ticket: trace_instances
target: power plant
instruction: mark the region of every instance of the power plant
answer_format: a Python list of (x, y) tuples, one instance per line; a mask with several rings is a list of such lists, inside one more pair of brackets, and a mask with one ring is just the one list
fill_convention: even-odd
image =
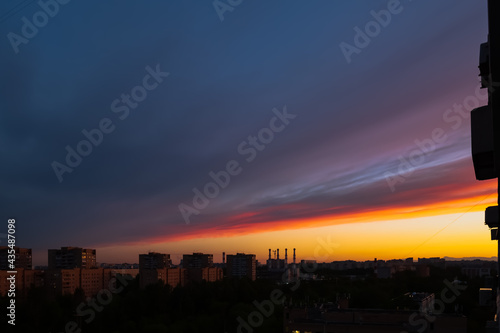
[[(273, 251), (269, 248), (269, 254), (268, 259), (266, 263), (269, 270), (272, 271), (282, 271), (288, 268), (288, 252), (286, 247), (285, 250), (285, 257), (284, 259), (280, 259), (280, 249), (277, 249)], [(296, 256), (295, 247), (293, 250), (293, 263), (295, 266), (296, 260)], [(272, 253), (274, 254), (273, 258), (271, 254)]]

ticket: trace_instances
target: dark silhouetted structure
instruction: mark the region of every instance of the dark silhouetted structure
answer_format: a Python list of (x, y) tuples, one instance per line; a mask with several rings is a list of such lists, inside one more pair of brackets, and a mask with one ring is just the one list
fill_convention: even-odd
[(63, 247), (60, 249), (48, 249), (48, 270), (61, 269), (85, 268), (89, 269), (92, 268), (96, 268), (96, 249), (85, 249), (77, 247)]
[[(15, 261), (14, 265), (16, 269), (19, 268), (30, 270), (32, 269), (32, 250), (27, 248), (14, 247), (15, 253)], [(0, 246), (0, 270), (9, 270), (9, 264), (8, 260), (9, 248), (8, 246)]]
[[(491, 240), (498, 240), (498, 268), (500, 271), (500, 240), (499, 236), (500, 210), (498, 206), (500, 202), (500, 88), (500, 3), (496, 0), (488, 0), (488, 41), (480, 46), (479, 74), (481, 78), (481, 88), (488, 88), (488, 104), (471, 111), (471, 130), (472, 156), (476, 179), (481, 180), (492, 179), (497, 178), (497, 206), (488, 207), (486, 211), (485, 222), (491, 230)], [(497, 294), (500, 295), (500, 275), (499, 273)], [(500, 307), (497, 303), (497, 318), (500, 318)], [(497, 326), (496, 332), (500, 331), (500, 326), (497, 321)]]
[(148, 254), (139, 254), (139, 270), (148, 269), (155, 269), (170, 268), (172, 265), (170, 257), (170, 254), (166, 254), (153, 252), (149, 252)]
[(184, 254), (183, 257), (183, 264), (182, 264), (184, 268), (199, 268), (212, 267), (213, 265), (213, 254), (194, 253), (192, 254)]
[(227, 276), (232, 277), (241, 278), (246, 277), (252, 280), (252, 281), (256, 280), (256, 255), (252, 254), (237, 253), (236, 255), (227, 255)]

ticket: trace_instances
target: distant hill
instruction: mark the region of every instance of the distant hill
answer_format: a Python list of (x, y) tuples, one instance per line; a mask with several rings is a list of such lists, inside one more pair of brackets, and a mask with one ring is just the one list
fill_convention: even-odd
[(497, 261), (497, 257), (467, 257), (459, 258), (449, 257), (445, 257), (443, 258), (447, 261), (452, 261), (471, 260), (476, 260), (493, 261)]

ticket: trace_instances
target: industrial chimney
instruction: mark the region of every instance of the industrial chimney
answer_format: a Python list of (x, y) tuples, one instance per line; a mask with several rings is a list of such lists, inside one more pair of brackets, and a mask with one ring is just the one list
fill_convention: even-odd
[(226, 260), (225, 253), (226, 252), (223, 252), (222, 255), (223, 264), (225, 264), (225, 258)]
[(285, 266), (287, 263), (287, 248), (285, 248)]
[(269, 260), (271, 260), (271, 249), (269, 249)]
[(277, 250), (277, 260), (279, 260), (279, 247)]
[(296, 262), (296, 250), (294, 247), (293, 252), (293, 264), (297, 263)]

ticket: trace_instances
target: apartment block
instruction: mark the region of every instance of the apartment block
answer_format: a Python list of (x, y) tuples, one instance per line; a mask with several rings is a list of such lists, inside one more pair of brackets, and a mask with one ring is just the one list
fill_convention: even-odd
[[(16, 247), (14, 247), (15, 253), (15, 260), (14, 265), (16, 269), (20, 268), (28, 270), (28, 269), (32, 269), (32, 249)], [(8, 257), (10, 248), (7, 246), (0, 246), (0, 270), (9, 270), (9, 266)]]
[(195, 268), (199, 269), (207, 267), (212, 267), (213, 265), (213, 254), (194, 253), (192, 254), (185, 254), (183, 255), (183, 259), (182, 266), (185, 268)]
[[(40, 270), (35, 270), (29, 269), (17, 268), (15, 276), (15, 285), (16, 293), (15, 291), (16, 298), (20, 297), (24, 297), (27, 293), (28, 289), (32, 287), (42, 287), (44, 284), (44, 272)], [(14, 275), (6, 270), (0, 270), (0, 296), (6, 296), (10, 288), (10, 281), (6, 279)]]
[(95, 268), (93, 269), (80, 269), (80, 287), (84, 292), (84, 294), (88, 297), (95, 295), (102, 289), (104, 289), (104, 282), (103, 284), (104, 276), (104, 268)]
[(82, 289), (86, 297), (91, 297), (97, 295), (98, 292), (104, 289), (116, 288), (116, 280), (124, 282), (123, 276), (127, 276), (124, 280), (130, 280), (136, 277), (139, 272), (139, 269), (125, 269), (117, 270), (113, 269), (95, 268), (88, 269), (84, 268), (75, 268), (71, 269), (48, 270), (45, 274), (45, 285), (53, 295), (58, 295), (73, 294), (78, 288)]
[(227, 276), (230, 277), (241, 278), (245, 277), (252, 280), (256, 280), (256, 255), (252, 254), (237, 253), (236, 255), (227, 255)]
[(123, 284), (125, 281), (129, 281), (137, 277), (139, 273), (139, 269), (135, 268), (119, 269), (107, 268), (103, 268), (103, 287), (108, 289), (113, 288), (117, 288), (119, 283)]
[(150, 252), (147, 254), (139, 254), (139, 270), (146, 269), (157, 269), (168, 268), (172, 266), (172, 263), (169, 254), (158, 253), (154, 252)]
[(187, 281), (186, 269), (178, 267), (176, 268), (169, 268), (147, 269), (141, 270), (140, 277), (140, 288), (144, 288), (148, 285), (157, 283), (161, 281), (163, 283), (172, 286), (170, 287), (184, 286)]
[(96, 249), (85, 249), (77, 247), (63, 247), (60, 249), (48, 249), (48, 270), (61, 269), (85, 268), (87, 269), (96, 268)]
[(51, 294), (56, 295), (62, 295), (73, 294), (81, 285), (80, 272), (81, 268), (74, 268), (72, 269), (64, 269), (50, 270), (46, 271), (45, 278), (45, 285)]
[(222, 268), (216, 267), (206, 267), (201, 269), (201, 279), (206, 281), (209, 282), (214, 282), (223, 279), (223, 272)]

